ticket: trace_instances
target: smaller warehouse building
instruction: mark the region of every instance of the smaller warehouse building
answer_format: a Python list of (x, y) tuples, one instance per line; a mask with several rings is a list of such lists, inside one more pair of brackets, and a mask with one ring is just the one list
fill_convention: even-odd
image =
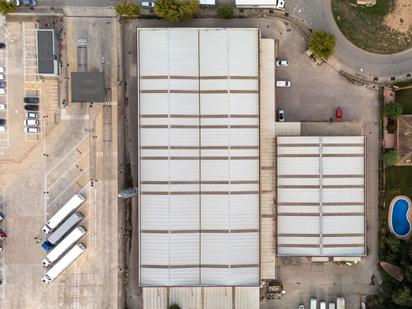
[(285, 137), (277, 137), (277, 239), (277, 254), (283, 256), (334, 257), (357, 257), (366, 255), (365, 226), (365, 213), (366, 209), (365, 192), (366, 188), (365, 169), (365, 155), (366, 141), (364, 136), (330, 136), (326, 137), (310, 136), (289, 136)]
[(54, 29), (38, 29), (37, 32), (37, 57), (38, 73), (42, 75), (58, 75), (58, 62), (56, 59), (55, 52)]

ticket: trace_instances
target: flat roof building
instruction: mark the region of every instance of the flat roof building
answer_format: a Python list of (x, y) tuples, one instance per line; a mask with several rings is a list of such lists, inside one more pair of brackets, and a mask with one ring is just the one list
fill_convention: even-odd
[(88, 102), (105, 102), (105, 88), (104, 73), (100, 72), (71, 72), (71, 102)]
[(138, 194), (140, 222), (140, 284), (144, 286), (257, 286), (259, 282), (259, 43), (259, 29), (240, 29), (157, 28), (137, 30), (137, 49), (139, 125), (139, 187)]
[(54, 33), (54, 29), (37, 29), (37, 58), (38, 73), (41, 75), (58, 75), (58, 63), (55, 58)]
[(285, 256), (354, 257), (366, 255), (365, 223), (366, 201), (365, 156), (366, 140), (364, 136), (287, 136), (277, 138), (277, 254)]

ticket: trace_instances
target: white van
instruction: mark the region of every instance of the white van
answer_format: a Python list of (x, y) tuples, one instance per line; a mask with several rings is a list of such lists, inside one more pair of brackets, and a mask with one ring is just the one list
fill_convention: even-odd
[(6, 126), (0, 126), (0, 132), (6, 132)]

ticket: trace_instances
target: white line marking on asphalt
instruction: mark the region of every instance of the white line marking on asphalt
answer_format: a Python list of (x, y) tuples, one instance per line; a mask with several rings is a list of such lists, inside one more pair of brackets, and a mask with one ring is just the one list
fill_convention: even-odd
[(53, 184), (44, 191), (50, 191), (50, 189), (56, 185), (60, 180), (61, 179), (78, 163), (89, 153), (89, 150), (87, 150), (84, 154), (68, 168), (66, 170)]
[(89, 166), (87, 169), (83, 170), (84, 171), (70, 183), (58, 196), (49, 203), (48, 204), (47, 208), (51, 208), (49, 207), (69, 188), (86, 172), (89, 170)]
[(53, 170), (57, 168), (60, 163), (68, 157), (88, 136), (89, 138), (89, 134), (86, 134), (80, 141), (80, 142), (73, 147), (71, 151), (66, 154), (63, 158), (58, 161), (54, 167), (50, 170), (49, 170), (45, 176), (49, 175)]

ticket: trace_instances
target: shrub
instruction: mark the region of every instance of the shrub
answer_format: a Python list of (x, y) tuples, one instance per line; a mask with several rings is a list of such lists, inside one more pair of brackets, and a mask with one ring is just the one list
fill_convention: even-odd
[(396, 121), (392, 119), (388, 119), (388, 123), (386, 129), (387, 127), (388, 133), (395, 133), (397, 126)]
[(15, 12), (16, 10), (16, 4), (13, 2), (7, 2), (4, 0), (0, 0), (0, 13), (3, 15), (7, 15), (8, 13)]
[(412, 302), (412, 294), (410, 289), (408, 286), (404, 286), (404, 287), (399, 289), (393, 294), (392, 298), (394, 302), (395, 303), (401, 306), (405, 306), (410, 307), (410, 305)]
[(315, 55), (316, 56), (321, 59), (326, 60), (334, 53), (334, 49), (336, 44), (336, 39), (334, 35), (324, 31), (315, 31), (311, 36), (309, 40), (308, 46), (310, 51), (312, 51)]
[(403, 108), (401, 104), (397, 103), (390, 103), (384, 105), (384, 115), (388, 117), (390, 119), (397, 119), (403, 112)]
[[(385, 152), (384, 156), (384, 160), (386, 167), (389, 167), (394, 165), (398, 162), (400, 158), (398, 153), (397, 151), (392, 149), (386, 152)], [(388, 245), (389, 245), (389, 240), (388, 243), (387, 241)], [(396, 242), (394, 241), (391, 244)]]
[(200, 9), (199, 1), (193, 0), (157, 0), (156, 2), (155, 11), (156, 15), (170, 22), (178, 22), (192, 18), (198, 14)]
[(232, 5), (228, 4), (223, 4), (225, 5), (222, 5), (218, 8), (217, 15), (220, 18), (229, 19), (234, 17), (234, 9)]
[(168, 309), (181, 309), (181, 307), (180, 306), (176, 304), (173, 304), (169, 306)]
[(120, 3), (116, 5), (116, 11), (119, 15), (124, 16), (139, 16), (140, 14), (140, 10), (139, 6), (135, 3), (125, 1)]

